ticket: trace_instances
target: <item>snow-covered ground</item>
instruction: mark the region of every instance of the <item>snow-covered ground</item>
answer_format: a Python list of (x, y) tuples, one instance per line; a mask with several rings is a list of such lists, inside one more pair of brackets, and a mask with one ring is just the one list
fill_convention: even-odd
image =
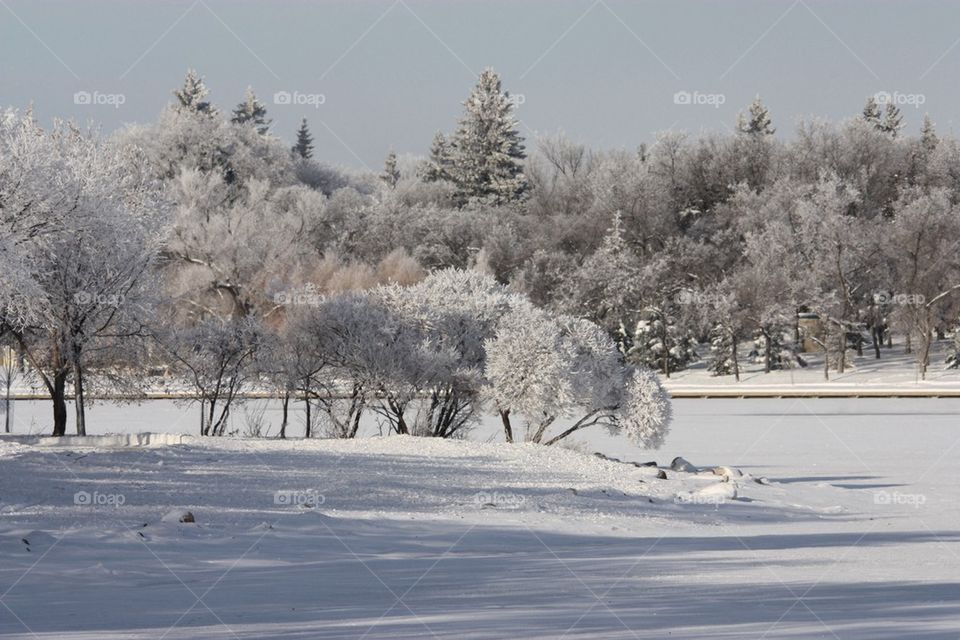
[[(664, 451), (644, 452), (602, 432), (583, 436), (575, 450), (485, 442), (456, 442), (394, 437), (345, 441), (206, 440), (156, 437), (140, 446), (121, 446), (128, 438), (102, 440), (97, 446), (48, 446), (24, 437), (0, 438), (0, 636), (14, 638), (714, 638), (957, 638), (960, 634), (960, 534), (957, 419), (960, 401), (944, 399), (679, 400), (676, 421)], [(678, 454), (698, 466), (727, 465), (748, 474), (725, 484), (721, 476), (667, 471), (663, 481), (655, 469), (602, 460), (593, 451), (637, 462), (656, 460), (664, 467)], [(141, 428), (174, 415), (149, 402), (155, 412)], [(187, 509), (197, 522), (176, 522)]]
[(902, 342), (897, 342), (890, 348), (882, 347), (880, 360), (876, 359), (872, 347), (866, 348), (862, 357), (849, 350), (847, 368), (841, 375), (831, 368), (829, 381), (824, 381), (822, 353), (801, 354), (808, 366), (764, 373), (763, 364), (747, 357), (752, 343), (744, 343), (740, 351), (741, 367), (740, 382), (732, 375), (714, 376), (707, 369), (708, 350), (703, 350), (702, 359), (684, 370), (672, 373), (665, 385), (672, 393), (690, 395), (717, 393), (839, 393), (858, 394), (880, 393), (890, 395), (913, 393), (960, 392), (960, 369), (947, 369), (944, 364), (951, 348), (952, 340), (934, 342), (926, 379), (921, 379), (914, 354), (906, 353)]

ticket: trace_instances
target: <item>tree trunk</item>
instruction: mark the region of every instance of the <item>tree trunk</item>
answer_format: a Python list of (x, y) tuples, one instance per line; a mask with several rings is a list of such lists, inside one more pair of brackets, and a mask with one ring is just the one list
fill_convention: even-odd
[(312, 421), (311, 404), (309, 396), (306, 392), (304, 395), (305, 409), (305, 420), (306, 418), (304, 437), (308, 439), (312, 437)]
[(54, 376), (51, 394), (54, 418), (53, 436), (64, 436), (66, 428), (67, 414), (65, 391), (67, 373), (65, 370), (59, 372)]
[(11, 396), (12, 374), (13, 368), (12, 362), (5, 379), (5, 433), (11, 433), (11, 415), (12, 411)]
[(736, 335), (731, 335), (731, 355), (733, 363), (735, 379), (736, 383), (740, 381), (740, 375), (738, 358), (737, 347), (737, 342)]
[(279, 434), (279, 438), (284, 439), (286, 438), (286, 429), (288, 422), (288, 416), (290, 393), (285, 391), (282, 398), (282, 421)]
[(765, 373), (770, 373), (772, 369), (772, 348), (770, 334), (768, 330), (764, 328), (761, 330), (765, 343)]
[(83, 381), (83, 371), (79, 353), (74, 353), (74, 401), (75, 407), (76, 429), (77, 435), (82, 436), (86, 436), (85, 419), (84, 390)]
[(841, 374), (845, 373), (846, 357), (846, 334), (845, 330), (842, 326), (840, 327), (838, 345), (839, 351), (839, 355), (837, 371)]
[(881, 359), (880, 345), (882, 341), (882, 330), (878, 327), (873, 327), (871, 332), (872, 342), (875, 354), (875, 359)]
[(905, 349), (903, 353), (908, 354), (912, 353), (912, 345), (911, 334), (908, 330), (905, 337)]
[(511, 443), (514, 441), (513, 437), (512, 426), (510, 420), (510, 410), (509, 409), (505, 410), (500, 410), (499, 413), (504, 428), (505, 438), (505, 442)]

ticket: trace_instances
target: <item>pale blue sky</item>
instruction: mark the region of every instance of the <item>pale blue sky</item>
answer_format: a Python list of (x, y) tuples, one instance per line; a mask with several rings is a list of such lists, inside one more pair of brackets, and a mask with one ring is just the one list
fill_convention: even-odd
[[(924, 112), (929, 112), (941, 131), (951, 131), (960, 98), (960, 4), (943, 1), (756, 1), (492, 0), (454, 1), (424, 0), (328, 1), (182, 0), (157, 2), (105, 0), (0, 0), (0, 104), (22, 108), (32, 100), (41, 120), (56, 116), (101, 122), (106, 130), (155, 118), (189, 66), (205, 75), (214, 103), (230, 110), (250, 84), (267, 104), (277, 134), (290, 140), (300, 118), (307, 117), (315, 136), (318, 158), (334, 163), (379, 168), (389, 147), (401, 153), (425, 153), (435, 129), (451, 130), (477, 72), (490, 65), (502, 74), (506, 88), (524, 99), (517, 112), (527, 135), (564, 130), (570, 137), (597, 147), (635, 147), (665, 128), (722, 131), (735, 122), (736, 114), (758, 93), (768, 103), (780, 134), (788, 135), (799, 117), (846, 118), (858, 112), (867, 96), (882, 90), (900, 96), (908, 130), (915, 132)], [(278, 90), (325, 96), (320, 107), (272, 104)], [(124, 95), (122, 106), (74, 104), (74, 93), (82, 91)], [(724, 104), (674, 104), (676, 91), (699, 92), (702, 102)]]

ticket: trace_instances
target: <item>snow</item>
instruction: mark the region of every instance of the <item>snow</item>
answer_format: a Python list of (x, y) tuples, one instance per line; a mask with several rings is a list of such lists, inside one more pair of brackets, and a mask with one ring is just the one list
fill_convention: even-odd
[(914, 355), (905, 353), (902, 344), (896, 344), (891, 348), (881, 348), (881, 360), (875, 359), (872, 348), (866, 345), (863, 356), (856, 356), (853, 351), (848, 352), (848, 368), (842, 375), (831, 368), (829, 381), (825, 381), (823, 375), (823, 357), (821, 353), (800, 354), (808, 363), (807, 367), (764, 372), (762, 363), (752, 362), (747, 356), (751, 343), (743, 343), (740, 353), (741, 379), (738, 383), (733, 375), (714, 376), (707, 369), (707, 357), (703, 358), (683, 370), (671, 373), (671, 377), (662, 382), (671, 394), (682, 396), (743, 394), (748, 395), (780, 395), (801, 394), (886, 395), (891, 396), (917, 394), (932, 395), (937, 393), (960, 394), (960, 369), (948, 369), (944, 366), (949, 350), (950, 340), (935, 342), (931, 354), (931, 365), (924, 381), (920, 378)]
[[(651, 453), (602, 431), (584, 432), (573, 448), (394, 437), (330, 440), (95, 438), (50, 444), (21, 436), (0, 438), (0, 637), (83, 640), (128, 638), (864, 638), (956, 638), (960, 632), (960, 592), (956, 583), (960, 537), (955, 506), (960, 499), (956, 460), (958, 399), (846, 400), (677, 400), (674, 426), (663, 450)], [(594, 451), (628, 462), (659, 461), (669, 479), (656, 479), (657, 469), (601, 459)], [(679, 455), (695, 463), (700, 472), (672, 471), (668, 463)], [(197, 523), (168, 521), (187, 510)], [(171, 415), (154, 403), (154, 421)], [(683, 503), (678, 494), (712, 497)]]

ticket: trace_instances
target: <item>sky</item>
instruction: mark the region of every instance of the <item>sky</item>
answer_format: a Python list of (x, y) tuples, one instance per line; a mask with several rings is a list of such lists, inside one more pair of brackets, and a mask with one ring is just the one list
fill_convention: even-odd
[(926, 112), (943, 132), (951, 132), (960, 98), (960, 3), (943, 1), (681, 0), (642, 2), (622, 0), (287, 0), (0, 0), (0, 105), (22, 109), (31, 103), (42, 122), (57, 117), (99, 123), (105, 131), (156, 118), (189, 67), (204, 75), (214, 103), (230, 111), (251, 85), (267, 106), (275, 134), (291, 142), (301, 118), (306, 117), (314, 135), (317, 158), (334, 164), (379, 169), (387, 152), (425, 154), (436, 130), (452, 131), (478, 72), (493, 66), (514, 98), (522, 132), (532, 147), (537, 136), (559, 132), (595, 148), (634, 148), (668, 129), (694, 133), (731, 131), (738, 114), (758, 95), (767, 103), (780, 136), (789, 137), (801, 118), (844, 119), (858, 114), (868, 96), (878, 94), (899, 104), (909, 132), (916, 132)]

